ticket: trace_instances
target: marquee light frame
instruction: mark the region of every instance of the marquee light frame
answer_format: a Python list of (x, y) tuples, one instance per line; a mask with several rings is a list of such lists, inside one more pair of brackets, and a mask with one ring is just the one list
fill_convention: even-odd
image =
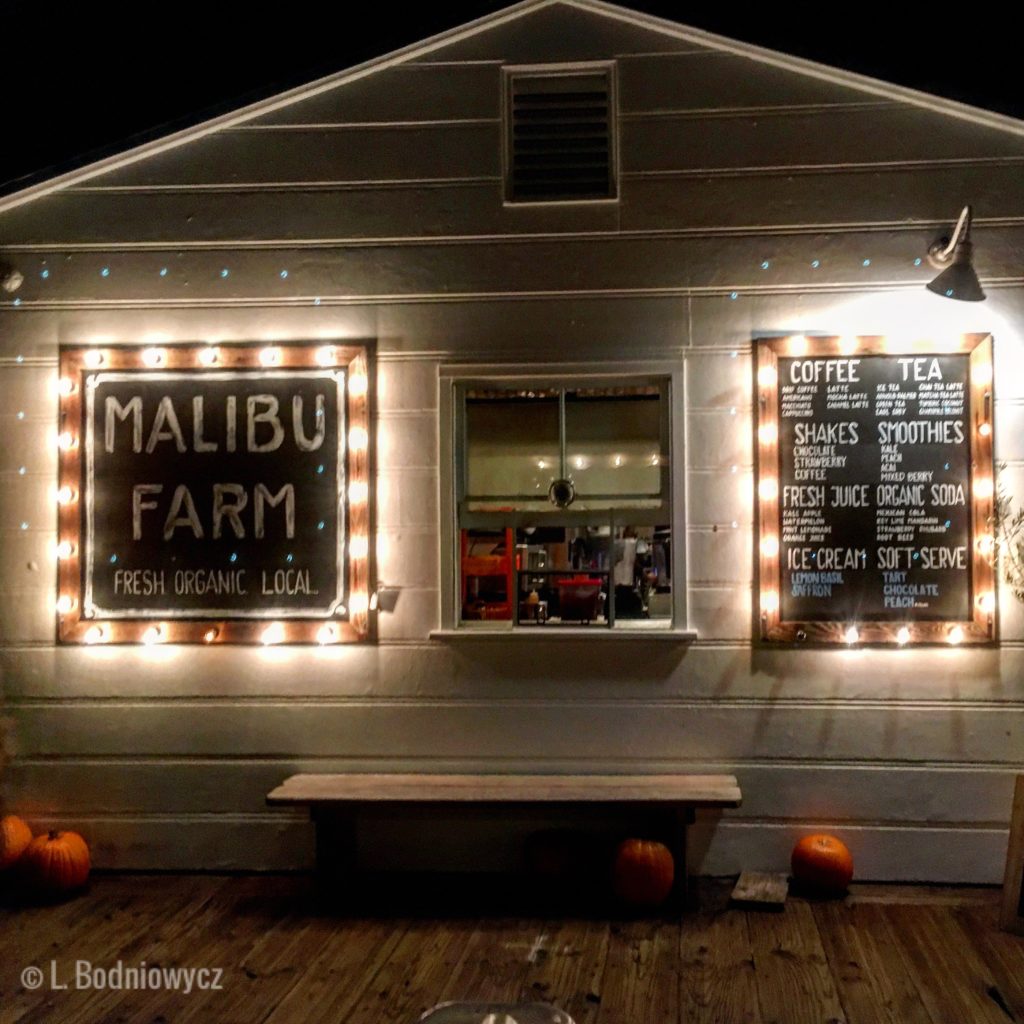
[[(372, 408), (375, 393), (374, 362), (370, 344), (318, 342), (107, 344), (60, 348), (57, 512), (58, 593), (56, 607), (58, 640), (70, 644), (305, 644), (328, 645), (365, 641), (374, 637), (376, 616), (375, 513), (373, 478), (375, 438)], [(108, 371), (191, 371), (201, 378), (204, 372), (265, 369), (288, 370), (333, 368), (345, 372), (343, 455), (346, 493), (338, 496), (344, 512), (347, 574), (347, 605), (332, 617), (260, 618), (164, 618), (153, 616), (94, 618), (84, 615), (84, 489), (85, 387), (89, 374)]]
[[(863, 645), (907, 646), (925, 644), (991, 644), (997, 640), (998, 598), (995, 544), (991, 529), (995, 502), (993, 350), (991, 334), (962, 334), (943, 342), (928, 338), (906, 339), (883, 336), (807, 336), (798, 334), (758, 339), (754, 345), (754, 425), (756, 530), (754, 540), (758, 576), (755, 588), (755, 615), (760, 642), (788, 644)], [(970, 425), (971, 463), (971, 562), (969, 567), (971, 618), (954, 621), (914, 620), (910, 613), (905, 621), (798, 621), (781, 619), (781, 566), (780, 463), (778, 407), (778, 362), (780, 358), (844, 358), (880, 355), (943, 356), (953, 354), (968, 354), (970, 371), (968, 421)]]

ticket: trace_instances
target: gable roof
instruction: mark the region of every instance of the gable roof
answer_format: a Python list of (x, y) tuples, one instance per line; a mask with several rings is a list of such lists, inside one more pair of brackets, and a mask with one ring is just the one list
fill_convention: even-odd
[(427, 55), (449, 45), (552, 6), (565, 6), (662, 34), (677, 40), (741, 57), (833, 84), (855, 88), (865, 93), (1024, 137), (1024, 120), (991, 111), (736, 40), (600, 0), (523, 0), (516, 4), (363, 63), (123, 151), (38, 182), (0, 198), (0, 214), (54, 192), (179, 147), (226, 128), (236, 126), (368, 76), (386, 68)]

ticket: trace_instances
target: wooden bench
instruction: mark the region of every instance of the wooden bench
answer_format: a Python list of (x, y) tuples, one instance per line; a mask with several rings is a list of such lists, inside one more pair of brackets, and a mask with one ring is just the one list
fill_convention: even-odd
[(487, 809), (498, 814), (542, 805), (555, 808), (604, 804), (655, 816), (661, 823), (659, 833), (671, 848), (676, 864), (676, 901), (681, 904), (686, 890), (686, 827), (693, 822), (696, 808), (724, 808), (740, 806), (741, 794), (736, 777), (723, 775), (624, 775), (374, 774), (298, 774), (290, 777), (266, 796), (268, 805), (308, 806), (316, 828), (317, 871), (324, 882), (351, 877), (355, 869), (355, 823), (360, 810), (385, 806), (399, 813), (410, 808), (462, 806)]

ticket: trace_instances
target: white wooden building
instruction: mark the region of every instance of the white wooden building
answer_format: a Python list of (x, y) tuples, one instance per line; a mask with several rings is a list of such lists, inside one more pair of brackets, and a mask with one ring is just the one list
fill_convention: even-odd
[[(1013, 777), (1024, 765), (1024, 612), (1007, 589), (1000, 594), (1000, 643), (979, 648), (776, 650), (755, 644), (752, 344), (757, 337), (795, 333), (985, 332), (995, 338), (997, 453), (1009, 491), (1024, 496), (1024, 122), (719, 37), (594, 0), (530, 0), (412, 47), (0, 199), (0, 260), (25, 276), (18, 291), (0, 295), (0, 422), (0, 660), (9, 765), (3, 781), (6, 804), (39, 826), (73, 826), (89, 838), (98, 867), (282, 869), (310, 864), (313, 834), (304, 814), (265, 808), (264, 794), (295, 770), (729, 771), (741, 780), (743, 809), (701, 819), (691, 834), (693, 869), (709, 873), (785, 866), (795, 837), (810, 829), (835, 832), (853, 849), (860, 878), (992, 882), (1002, 878)], [(329, 647), (58, 645), (54, 623), (59, 345), (369, 341), (376, 351), (376, 577), (399, 597), (392, 611), (376, 611), (375, 640)], [(460, 382), (521, 378), (581, 387), (664, 380), (671, 424), (667, 441), (672, 581), (661, 629), (470, 629), (460, 620), (454, 427)], [(604, 160), (606, 177), (542, 185), (510, 157), (517, 97), (554, 81), (608, 95), (608, 151), (590, 151), (588, 173)], [(982, 304), (953, 303), (926, 292), (928, 244), (949, 229), (964, 203), (974, 204), (975, 264), (989, 298)]]

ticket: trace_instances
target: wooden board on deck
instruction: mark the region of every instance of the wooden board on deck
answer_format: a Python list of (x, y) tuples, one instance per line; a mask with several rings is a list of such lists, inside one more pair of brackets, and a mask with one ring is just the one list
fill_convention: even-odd
[(747, 907), (752, 909), (783, 910), (789, 887), (788, 877), (782, 873), (742, 872), (732, 892), (731, 899), (733, 904)]

